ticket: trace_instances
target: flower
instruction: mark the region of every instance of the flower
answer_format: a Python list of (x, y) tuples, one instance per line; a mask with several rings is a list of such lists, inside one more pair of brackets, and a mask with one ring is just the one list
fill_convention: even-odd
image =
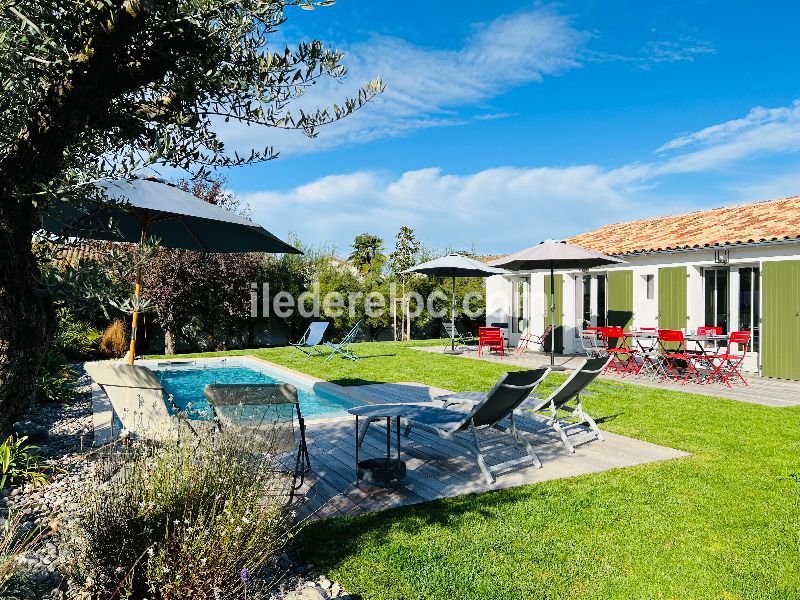
[(241, 569), (240, 576), (242, 582), (246, 584), (249, 579), (249, 570), (245, 567)]

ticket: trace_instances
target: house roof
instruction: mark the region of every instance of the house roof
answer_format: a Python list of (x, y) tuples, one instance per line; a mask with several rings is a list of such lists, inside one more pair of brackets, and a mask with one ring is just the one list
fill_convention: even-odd
[(614, 255), (714, 247), (730, 245), (791, 240), (800, 240), (800, 196), (700, 211), (685, 214), (607, 225), (596, 230), (568, 238), (566, 242), (599, 252)]

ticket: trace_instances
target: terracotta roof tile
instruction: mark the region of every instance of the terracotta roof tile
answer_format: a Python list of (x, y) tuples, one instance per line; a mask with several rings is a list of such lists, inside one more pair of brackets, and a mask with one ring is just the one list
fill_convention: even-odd
[(788, 198), (759, 202), (736, 206), (718, 208), (685, 214), (607, 225), (599, 229), (568, 238), (566, 242), (607, 254), (623, 254), (664, 250), (675, 250), (782, 240), (800, 239), (800, 195)]

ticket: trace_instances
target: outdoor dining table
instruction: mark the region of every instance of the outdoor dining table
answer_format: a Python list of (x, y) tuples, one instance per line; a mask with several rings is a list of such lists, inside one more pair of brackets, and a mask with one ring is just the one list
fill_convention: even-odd
[(697, 347), (696, 353), (701, 354), (704, 360), (708, 359), (707, 345), (703, 342), (714, 342), (714, 352), (716, 353), (719, 348), (722, 344), (727, 344), (729, 337), (727, 334), (697, 335), (696, 334), (688, 334), (683, 337), (686, 342), (694, 342)]

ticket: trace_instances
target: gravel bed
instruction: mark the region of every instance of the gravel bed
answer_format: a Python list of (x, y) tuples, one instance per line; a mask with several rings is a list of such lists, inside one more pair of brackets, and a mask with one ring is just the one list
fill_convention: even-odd
[[(38, 446), (38, 452), (50, 469), (48, 473), (49, 483), (36, 488), (29, 484), (10, 487), (0, 492), (0, 526), (13, 514), (20, 520), (23, 533), (39, 529), (47, 532), (40, 544), (20, 558), (20, 570), (28, 573), (28, 579), (36, 591), (35, 595), (5, 596), (0, 593), (3, 598), (40, 598), (44, 600), (89, 599), (90, 595), (74, 582), (70, 582), (62, 572), (62, 559), (59, 553), (60, 534), (81, 507), (82, 494), (93, 470), (95, 453), (92, 448), (91, 380), (77, 368), (81, 374), (78, 383), (78, 400), (68, 405), (38, 405), (32, 408), (27, 415), (12, 425), (12, 432), (30, 437), (28, 442)], [(286, 552), (275, 557), (275, 571), (282, 574), (271, 600), (326, 600), (338, 598), (355, 600), (358, 596), (348, 594), (339, 584), (316, 572), (312, 566), (293, 561)]]

